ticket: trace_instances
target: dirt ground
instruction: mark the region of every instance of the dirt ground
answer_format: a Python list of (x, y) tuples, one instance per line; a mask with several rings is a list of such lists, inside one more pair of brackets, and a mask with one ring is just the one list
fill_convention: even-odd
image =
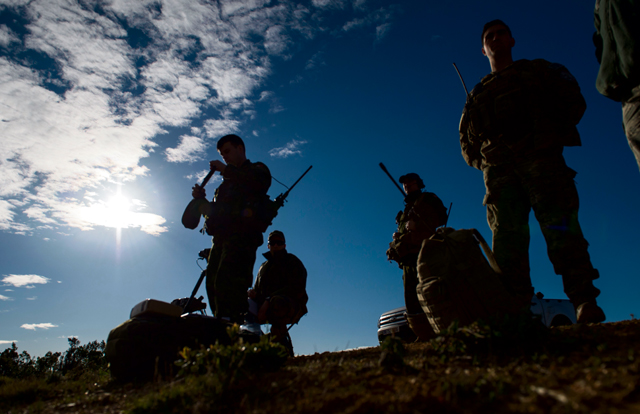
[(32, 412), (49, 413), (210, 413), (446, 413), (640, 413), (640, 320), (633, 319), (621, 322), (551, 328), (541, 338), (512, 344), (498, 337), (488, 341), (481, 331), (469, 331), (440, 338), (427, 343), (400, 345), (393, 341), (383, 347), (291, 357), (277, 372), (255, 374), (222, 386), (202, 378), (192, 381), (183, 379), (159, 380), (145, 384), (116, 384), (112, 382), (88, 384), (85, 392), (79, 395), (66, 395), (10, 410), (11, 414)]

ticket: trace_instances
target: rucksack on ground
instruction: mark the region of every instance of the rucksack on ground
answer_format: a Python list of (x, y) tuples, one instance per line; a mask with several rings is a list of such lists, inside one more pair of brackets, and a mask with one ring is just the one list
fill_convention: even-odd
[[(467, 229), (455, 230), (451, 228), (443, 228), (430, 238), (423, 241), (422, 247), (418, 258), (418, 269), (419, 283), (417, 287), (417, 294), (423, 310), (426, 314), (432, 327), (437, 334), (446, 329), (456, 320), (461, 327), (480, 319), (486, 320), (517, 312), (518, 308), (514, 299), (506, 290), (499, 277), (500, 271), (489, 247), (476, 229)], [(482, 253), (483, 249), (487, 257)]]

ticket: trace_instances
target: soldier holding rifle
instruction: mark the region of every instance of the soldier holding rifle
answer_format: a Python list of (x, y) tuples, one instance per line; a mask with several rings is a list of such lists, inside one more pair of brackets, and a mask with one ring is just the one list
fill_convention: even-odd
[(187, 208), (183, 217), (183, 224), (190, 229), (197, 227), (200, 215), (205, 216), (205, 230), (212, 238), (213, 243), (208, 259), (206, 278), (206, 288), (210, 305), (216, 317), (242, 324), (248, 308), (247, 297), (247, 290), (251, 287), (257, 248), (263, 244), (262, 225), (258, 220), (259, 210), (271, 184), (271, 174), (266, 165), (260, 162), (254, 163), (247, 159), (243, 140), (236, 135), (226, 135), (218, 140), (217, 149), (224, 161), (214, 160), (210, 162), (211, 172), (219, 171), (224, 180), (216, 190), (212, 203), (207, 201), (204, 186), (196, 184), (192, 190), (193, 199)]
[[(420, 341), (430, 340), (435, 334), (418, 300), (416, 289), (418, 283), (417, 260), (423, 241), (433, 235), (438, 227), (444, 225), (447, 221), (447, 211), (441, 200), (434, 193), (421, 191), (425, 186), (418, 174), (410, 173), (400, 177), (400, 181), (406, 194), (404, 211), (399, 211), (396, 217), (397, 230), (393, 235), (393, 239), (387, 252), (388, 259), (396, 261), (403, 272), (403, 277), (405, 304), (407, 311), (407, 318), (409, 325)], [(384, 172), (388, 173), (381, 163)]]

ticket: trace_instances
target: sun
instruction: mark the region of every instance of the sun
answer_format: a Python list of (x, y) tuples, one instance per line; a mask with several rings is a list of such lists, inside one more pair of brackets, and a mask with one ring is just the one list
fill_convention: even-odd
[(109, 227), (122, 228), (127, 228), (131, 221), (131, 204), (129, 200), (121, 194), (115, 194), (106, 204), (106, 217)]

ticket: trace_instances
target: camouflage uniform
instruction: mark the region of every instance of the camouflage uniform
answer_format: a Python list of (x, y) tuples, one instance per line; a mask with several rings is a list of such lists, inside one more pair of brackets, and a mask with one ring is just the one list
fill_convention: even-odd
[(640, 19), (640, 1), (634, 0), (597, 0), (595, 6), (595, 26), (597, 31), (594, 35), (594, 41), (597, 59), (601, 64), (596, 82), (596, 87), (600, 93), (615, 101), (622, 102), (623, 126), (630, 147), (640, 168), (640, 66), (636, 63), (640, 52), (640, 27), (638, 23)]
[[(418, 283), (417, 260), (423, 241), (433, 235), (437, 227), (444, 225), (446, 221), (446, 209), (440, 199), (434, 193), (417, 191), (405, 196), (405, 210), (398, 213), (396, 220), (400, 237), (390, 243), (387, 253), (389, 259), (397, 261), (399, 265), (403, 270), (403, 278), (405, 303), (408, 315), (424, 313), (418, 299), (416, 289)], [(415, 229), (408, 231), (405, 226), (410, 219), (416, 224)]]
[(248, 308), (246, 296), (253, 280), (253, 268), (256, 258), (256, 250), (263, 242), (262, 232), (257, 228), (256, 213), (260, 200), (264, 199), (271, 184), (271, 176), (268, 168), (260, 162), (254, 163), (247, 160), (239, 167), (227, 165), (222, 176), (224, 182), (216, 189), (214, 202), (207, 204), (208, 209), (204, 213), (206, 220), (205, 227), (208, 234), (212, 236), (212, 246), (208, 260), (206, 286), (210, 304), (216, 317), (228, 317), (234, 322), (242, 323)]
[(576, 173), (566, 166), (562, 153), (564, 146), (581, 146), (576, 126), (587, 107), (576, 81), (564, 66), (539, 59), (533, 61), (519, 60), (502, 70), (485, 76), (469, 95), (460, 123), (460, 139), (463, 156), (468, 164), (483, 171), (486, 190), (484, 203), (487, 207), (487, 218), (493, 233), (493, 248), (496, 260), (503, 272), (503, 282), (508, 289), (523, 301), (523, 305), (528, 302), (533, 292), (530, 276), (528, 251), (529, 245), (529, 213), (532, 208), (544, 235), (549, 256), (556, 273), (562, 275), (565, 292), (576, 306), (596, 298), (600, 292), (591, 282), (599, 276), (592, 265), (587, 251), (588, 243), (584, 238), (578, 222), (579, 197), (573, 180)]

